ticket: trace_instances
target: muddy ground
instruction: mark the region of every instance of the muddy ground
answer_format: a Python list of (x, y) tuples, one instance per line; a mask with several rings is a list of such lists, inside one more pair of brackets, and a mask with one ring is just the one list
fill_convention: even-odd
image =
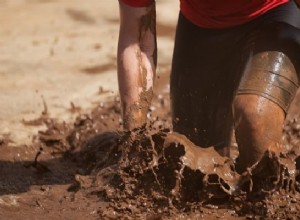
[[(118, 27), (118, 14), (117, 1), (90, 1), (26, 0), (0, 0), (0, 105), (0, 220), (49, 219), (57, 220), (106, 219), (300, 219), (300, 179), (299, 174), (300, 164), (299, 153), (300, 119), (298, 115), (300, 104), (299, 94), (290, 110), (284, 132), (288, 150), (284, 152), (267, 152), (263, 159), (247, 172), (241, 174), (235, 171), (236, 162), (232, 159), (220, 157), (212, 148), (202, 149), (195, 146), (183, 136), (171, 132), (168, 90), (168, 79), (178, 4), (171, 0), (158, 1), (159, 66), (154, 98), (147, 128), (128, 133), (122, 132), (115, 68), (115, 56)], [(236, 156), (236, 146), (233, 141), (231, 149)]]

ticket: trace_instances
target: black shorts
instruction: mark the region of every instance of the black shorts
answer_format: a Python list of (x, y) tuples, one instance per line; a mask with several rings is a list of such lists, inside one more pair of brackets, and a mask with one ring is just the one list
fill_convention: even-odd
[(294, 2), (290, 1), (271, 10), (265, 14), (248, 23), (233, 28), (221, 29), (210, 29), (202, 28), (193, 24), (180, 13), (176, 33), (175, 44), (172, 65), (170, 89), (171, 101), (171, 106), (174, 130), (186, 135), (199, 146), (223, 146), (228, 144), (232, 128), (232, 102), (241, 77), (244, 71), (246, 62), (252, 54), (265, 51), (277, 51), (282, 52), (288, 56), (293, 63), (298, 73), (300, 73), (300, 11)]

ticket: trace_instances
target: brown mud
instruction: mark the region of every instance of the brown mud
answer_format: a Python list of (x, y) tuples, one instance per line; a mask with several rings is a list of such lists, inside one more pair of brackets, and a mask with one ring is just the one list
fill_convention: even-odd
[[(288, 148), (287, 152), (267, 152), (260, 162), (242, 174), (235, 171), (238, 164), (235, 160), (219, 156), (212, 148), (203, 149), (196, 146), (184, 137), (171, 131), (168, 94), (155, 94), (148, 119), (152, 122), (146, 128), (130, 133), (122, 132), (119, 100), (99, 104), (91, 113), (84, 113), (85, 104), (70, 103), (69, 113), (80, 114), (73, 123), (63, 123), (52, 117), (51, 101), (46, 94), (43, 113), (35, 119), (22, 121), (30, 131), (33, 126), (46, 125), (47, 130), (40, 131), (31, 144), (14, 147), (9, 145), (16, 138), (4, 133), (0, 138), (0, 220), (41, 220), (152, 219), (299, 219), (300, 215), (299, 181), (300, 159), (299, 145), (300, 137), (300, 118), (294, 115), (299, 114), (300, 100), (299, 96), (284, 129), (284, 138)], [(38, 88), (49, 87), (50, 91), (56, 90), (68, 107), (70, 99), (66, 94), (81, 93), (86, 97), (88, 91), (93, 91), (92, 82), (107, 82), (115, 73), (103, 78), (93, 78), (89, 81), (78, 73), (96, 77), (114, 69), (113, 59), (115, 47), (117, 28), (119, 21), (113, 5), (106, 9), (114, 1), (99, 1), (76, 4), (72, 1), (37, 0), (26, 2), (18, 7), (2, 7), (2, 54), (1, 66), (8, 65), (7, 76), (16, 76), (14, 82), (25, 82), (17, 87), (2, 78), (6, 94), (10, 87), (21, 91), (19, 99), (25, 99), (26, 106), (31, 95), (26, 89), (32, 91), (36, 88), (33, 82), (36, 73), (45, 77), (50, 75), (55, 82), (52, 86), (42, 83)], [(174, 27), (164, 23), (157, 23), (158, 36), (162, 37), (160, 45), (160, 69), (169, 72), (169, 55), (174, 36)], [(178, 10), (162, 1), (156, 2), (166, 8), (160, 13), (165, 21), (169, 12), (175, 13), (176, 21)], [(161, 74), (156, 84), (156, 91), (165, 91), (168, 80), (168, 74)], [(74, 66), (77, 60), (81, 60), (75, 76), (60, 66)], [(73, 90), (58, 90), (67, 81), (80, 85)], [(39, 66), (36, 61), (45, 56), (42, 47), (49, 49), (49, 56)], [(108, 87), (102, 84), (98, 94), (109, 93)], [(21, 79), (22, 75), (16, 74), (16, 70), (21, 73), (34, 74)], [(90, 53), (86, 50), (82, 54), (82, 49), (86, 45), (91, 45)], [(102, 62), (98, 63), (99, 58), (95, 51), (101, 51)], [(88, 90), (79, 90), (83, 84), (88, 85)], [(231, 152), (236, 152), (237, 148), (233, 142)], [(5, 110), (17, 114), (13, 107)], [(12, 103), (17, 101), (9, 96), (7, 100)], [(36, 8), (31, 6), (39, 2), (44, 2)], [(2, 6), (14, 1), (1, 1)], [(48, 3), (54, 12), (45, 9)], [(104, 13), (99, 17), (94, 16), (100, 11)], [(56, 29), (56, 24), (67, 24)], [(32, 105), (29, 109), (41, 111)], [(94, 34), (95, 28), (102, 31)], [(76, 32), (72, 22), (76, 22)], [(25, 108), (24, 104), (16, 107)], [(17, 18), (8, 22), (11, 17)], [(112, 28), (115, 34), (111, 37)], [(50, 103), (48, 111), (46, 103)], [(94, 27), (95, 23), (102, 25)], [(59, 77), (65, 73), (65, 78)], [(34, 59), (28, 61), (29, 56)], [(21, 58), (15, 55), (22, 54)]]
[(1, 178), (0, 193), (0, 219), (158, 219), (254, 219), (258, 218), (269, 219), (300, 219), (300, 213), (300, 161), (299, 142), (300, 128), (299, 119), (290, 119), (285, 126), (285, 140), (289, 149), (285, 152), (266, 152), (262, 160), (242, 174), (235, 171), (236, 161), (226, 157), (222, 157), (212, 148), (201, 148), (195, 145), (184, 136), (171, 131), (169, 105), (167, 95), (158, 95), (155, 99), (148, 117), (151, 122), (147, 127), (131, 132), (122, 132), (119, 100), (101, 104), (90, 113), (79, 115), (73, 124), (60, 123), (48, 117), (46, 109), (38, 121), (46, 124), (48, 129), (39, 133), (32, 146), (24, 146), (12, 149), (6, 146), (6, 140), (2, 141), (0, 147), (1, 154), (0, 163)]

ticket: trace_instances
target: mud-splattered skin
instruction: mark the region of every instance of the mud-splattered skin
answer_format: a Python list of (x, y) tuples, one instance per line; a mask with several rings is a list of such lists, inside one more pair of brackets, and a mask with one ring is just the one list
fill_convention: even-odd
[(249, 61), (247, 65), (243, 76), (240, 83), (234, 103), (234, 111), (236, 136), (239, 147), (239, 156), (243, 162), (245, 167), (251, 165), (257, 161), (263, 156), (264, 152), (268, 149), (275, 151), (283, 151), (285, 147), (281, 146), (282, 128), (285, 116), (298, 88), (298, 79), (296, 69), (289, 57), (283, 53), (274, 51), (267, 51), (255, 54)]
[(287, 112), (290, 105), (298, 88), (299, 88), (299, 84), (296, 69), (292, 62), (284, 53), (271, 51), (269, 52), (262, 52), (254, 56), (249, 62), (246, 69), (241, 82), (239, 86), (238, 94), (256, 94), (276, 103), (286, 112)]
[[(137, 122), (137, 124), (141, 124), (145, 123), (146, 115), (153, 96), (153, 81), (154, 75), (149, 83), (148, 74), (149, 74), (145, 65), (142, 56), (139, 50), (136, 55), (139, 63), (139, 77), (138, 81), (139, 87), (139, 101), (132, 106), (134, 112), (136, 108), (141, 111), (142, 118), (139, 119), (143, 122)], [(151, 33), (154, 37), (155, 43), (155, 47), (152, 54), (150, 58), (153, 62), (152, 70), (155, 75), (155, 71), (157, 63), (156, 35), (156, 29), (155, 27), (156, 23), (156, 19), (155, 6), (154, 4), (149, 8), (149, 12), (145, 15), (140, 18), (139, 36), (139, 40), (141, 49), (147, 50), (147, 48), (142, 48), (144, 47), (143, 42), (147, 37)], [(132, 118), (132, 120), (140, 120), (137, 118)]]
[(151, 5), (148, 10), (149, 10), (147, 14), (141, 17), (140, 21), (139, 34), (139, 41), (142, 42), (145, 36), (148, 31), (154, 36), (155, 46), (154, 50), (153, 51), (152, 57), (154, 65), (154, 68), (156, 68), (157, 64), (157, 49), (156, 44), (157, 46), (156, 35), (156, 16), (155, 3)]
[[(156, 18), (155, 5), (154, 3), (146, 8), (142, 9), (143, 11), (133, 29), (136, 30), (136, 35), (137, 45), (136, 47), (128, 59), (132, 59), (135, 64), (127, 68), (127, 72), (137, 71), (131, 81), (135, 82), (126, 82), (134, 88), (123, 89), (123, 93), (131, 93), (126, 90), (130, 89), (133, 90), (132, 94), (129, 94), (130, 98), (123, 98), (121, 99), (123, 112), (124, 126), (127, 129), (131, 130), (137, 127), (139, 127), (146, 123), (146, 117), (153, 94), (153, 84), (157, 62), (156, 29)], [(126, 79), (121, 79), (119, 84), (125, 83)], [(129, 20), (132, 18), (124, 18)], [(129, 63), (124, 65), (130, 65)], [(122, 97), (122, 90), (121, 92), (121, 97)]]

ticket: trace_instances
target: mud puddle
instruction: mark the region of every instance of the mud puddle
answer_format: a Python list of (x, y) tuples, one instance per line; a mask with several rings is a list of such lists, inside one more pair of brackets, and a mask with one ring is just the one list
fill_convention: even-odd
[[(299, 147), (300, 124), (298, 119), (289, 120), (285, 127), (285, 138), (289, 150), (285, 152), (266, 152), (261, 161), (243, 173), (236, 172), (236, 161), (219, 155), (213, 148), (200, 148), (189, 141), (186, 137), (172, 131), (170, 120), (169, 105), (167, 95), (160, 95), (156, 97), (148, 117), (151, 122), (147, 127), (131, 132), (124, 133), (121, 129), (121, 124), (119, 100), (102, 103), (89, 114), (80, 114), (73, 124), (60, 123), (43, 113), (38, 122), (47, 124), (47, 130), (39, 133), (32, 146), (23, 146), (12, 150), (5, 146), (6, 141), (1, 141), (1, 166), (0, 207), (2, 219), (161, 219), (254, 219), (259, 218), (268, 219), (300, 219), (300, 158)], [(30, 125), (35, 123), (25, 122)]]

